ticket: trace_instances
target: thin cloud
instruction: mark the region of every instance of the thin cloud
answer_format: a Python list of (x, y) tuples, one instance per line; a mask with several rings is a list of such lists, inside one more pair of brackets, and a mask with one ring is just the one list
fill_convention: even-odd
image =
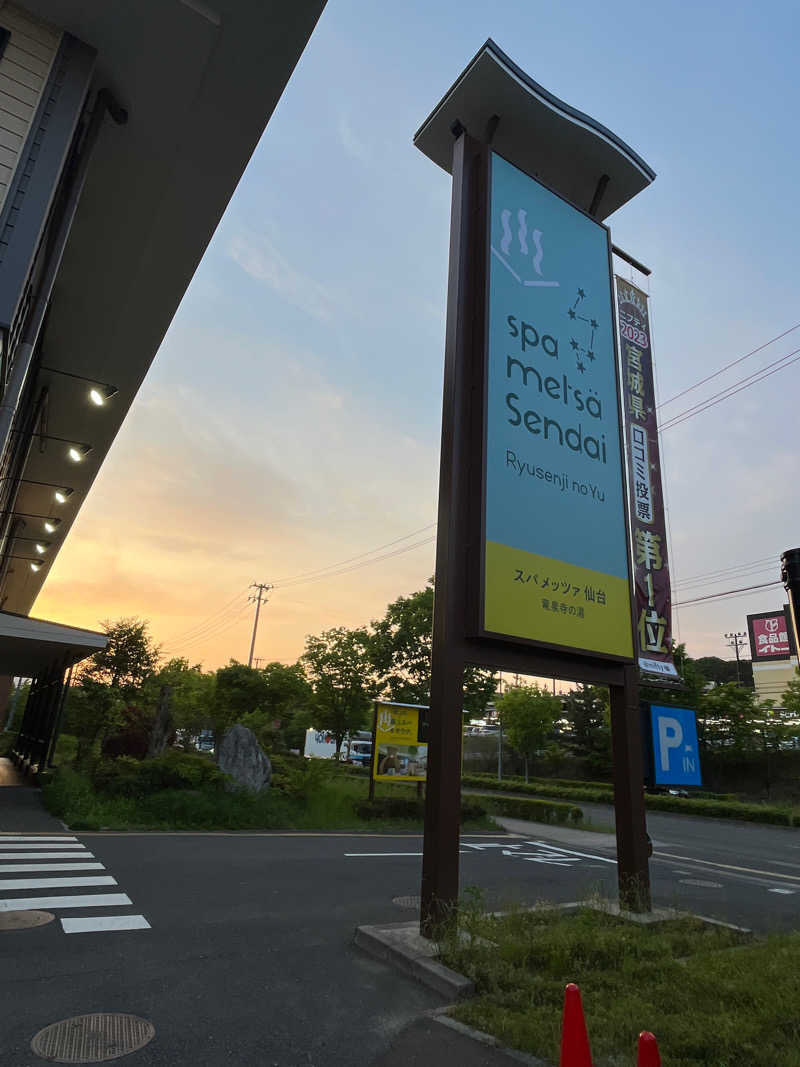
[(295, 269), (266, 236), (254, 237), (238, 234), (231, 242), (228, 248), (228, 255), (253, 279), (266, 285), (285, 300), (321, 321), (331, 321), (336, 303), (332, 294), (321, 283)]
[(372, 166), (373, 157), (369, 149), (356, 135), (346, 116), (340, 115), (337, 125), (337, 132), (340, 143), (349, 156), (365, 166)]

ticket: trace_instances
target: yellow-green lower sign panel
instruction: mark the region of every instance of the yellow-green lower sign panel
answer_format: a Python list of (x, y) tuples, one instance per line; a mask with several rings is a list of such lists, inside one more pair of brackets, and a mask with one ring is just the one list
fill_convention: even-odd
[(628, 580), (487, 540), (485, 564), (485, 629), (491, 632), (614, 656), (631, 657), (633, 653)]

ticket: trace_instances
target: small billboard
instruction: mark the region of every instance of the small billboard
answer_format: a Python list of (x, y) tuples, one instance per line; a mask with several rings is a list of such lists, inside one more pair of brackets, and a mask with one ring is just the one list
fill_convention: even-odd
[(754, 663), (776, 660), (788, 660), (795, 652), (792, 639), (792, 628), (789, 624), (788, 613), (785, 608), (747, 616), (748, 629), (752, 659)]
[(700, 786), (702, 782), (698, 746), (695, 712), (691, 709), (657, 705), (650, 705), (650, 715), (652, 732), (653, 784), (660, 785)]
[(427, 759), (428, 753), (427, 734), (428, 724), (428, 707), (381, 702), (376, 704), (375, 739), (373, 758), (373, 776), (376, 781), (425, 781), (427, 774)]

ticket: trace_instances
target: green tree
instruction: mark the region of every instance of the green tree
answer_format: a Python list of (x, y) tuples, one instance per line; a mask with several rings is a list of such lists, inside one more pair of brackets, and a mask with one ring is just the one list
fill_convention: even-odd
[(715, 687), (704, 693), (700, 701), (700, 713), (706, 745), (710, 748), (724, 749), (731, 754), (741, 755), (757, 751), (761, 746), (759, 723), (760, 710), (756, 704), (753, 690), (741, 687), (732, 681)]
[(264, 694), (258, 710), (244, 717), (243, 724), (253, 730), (263, 747), (271, 751), (295, 748), (303, 750), (306, 729), (313, 724), (313, 692), (301, 664), (285, 665), (279, 662), (272, 662), (260, 671), (265, 683)]
[(367, 722), (370, 704), (376, 693), (376, 685), (371, 681), (370, 635), (365, 628), (350, 630), (343, 627), (326, 630), (320, 636), (308, 636), (302, 661), (309, 676), (313, 690), (314, 727), (328, 731), (335, 739), (337, 760), (345, 736), (364, 727)]
[(785, 689), (780, 703), (790, 717), (796, 720), (800, 718), (800, 667), (795, 673), (795, 677), (790, 680)]
[(562, 712), (560, 699), (537, 685), (511, 687), (497, 703), (497, 711), (503, 728), (512, 747), (524, 757), (526, 782), (528, 778), (528, 763), (545, 744)]
[(595, 750), (598, 735), (606, 726), (605, 710), (607, 698), (607, 692), (596, 686), (581, 685), (562, 698), (563, 714), (570, 726), (570, 743), (576, 755), (586, 756)]
[[(369, 647), (371, 663), (377, 677), (381, 695), (389, 700), (404, 703), (428, 705), (430, 701), (430, 685), (434, 592), (434, 579), (430, 579), (424, 588), (390, 603), (383, 618), (373, 622)], [(493, 700), (497, 686), (497, 673), (471, 666), (465, 670), (463, 692), (463, 705), (472, 719), (484, 715), (488, 704)]]
[(736, 659), (728, 660), (713, 656), (706, 656), (693, 661), (697, 670), (709, 681), (718, 684), (741, 681), (742, 685), (753, 687), (753, 677), (752, 664), (749, 659), (741, 658), (738, 665), (738, 676)]
[(123, 618), (114, 623), (107, 620), (100, 624), (108, 639), (106, 648), (92, 656), (87, 667), (82, 671), (82, 677), (129, 692), (141, 686), (146, 679), (155, 672), (158, 663), (159, 649), (154, 643), (149, 633), (149, 622), (136, 618)]
[(246, 715), (260, 711), (267, 700), (267, 684), (261, 671), (232, 660), (228, 665), (217, 670), (214, 696), (211, 716), (217, 747), (228, 727), (241, 722)]
[(84, 767), (89, 763), (106, 737), (122, 725), (124, 702), (119, 689), (85, 676), (79, 684), (71, 689), (66, 709), (65, 722), (65, 731), (77, 735), (78, 743), (75, 762), (78, 767)]

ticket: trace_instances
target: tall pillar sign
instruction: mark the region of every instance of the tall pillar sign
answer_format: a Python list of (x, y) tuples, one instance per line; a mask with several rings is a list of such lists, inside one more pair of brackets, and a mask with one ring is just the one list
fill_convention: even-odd
[(414, 136), (417, 147), (452, 175), (451, 217), (424, 842), (421, 896), (421, 932), (434, 937), (454, 910), (459, 894), (460, 751), (464, 669), (470, 665), (609, 686), (614, 760), (618, 883), (623, 907), (646, 911), (650, 904), (637, 672), (634, 652), (629, 543), (611, 277), (611, 238), (601, 221), (647, 186), (655, 176), (642, 158), (606, 127), (554, 97), (488, 40)]
[(630, 659), (633, 655), (629, 571), (610, 269), (610, 243), (607, 229), (494, 152), (490, 160), (489, 306), (486, 383), (485, 532), (483, 627), (486, 632), (568, 649)]

